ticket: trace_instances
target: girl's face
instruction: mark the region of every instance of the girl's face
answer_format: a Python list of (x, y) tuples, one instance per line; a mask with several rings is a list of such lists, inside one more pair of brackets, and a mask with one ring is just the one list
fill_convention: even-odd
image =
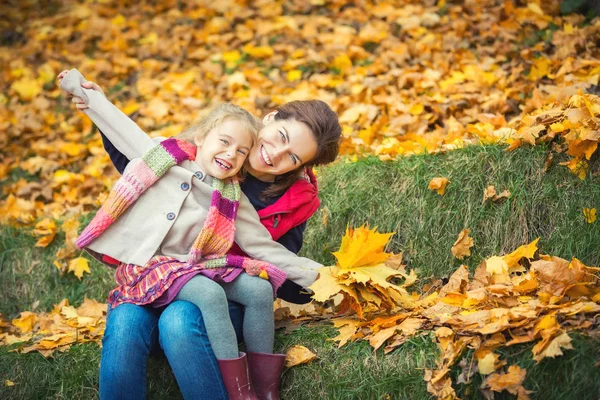
[(317, 155), (318, 147), (317, 142), (308, 126), (295, 120), (278, 120), (274, 118), (276, 111), (266, 115), (263, 120), (264, 126), (259, 132), (254, 145), (251, 149), (248, 157), (247, 168), (250, 173), (257, 178), (266, 181), (272, 181), (275, 177), (299, 168), (302, 165), (310, 161)]
[(253, 145), (253, 134), (247, 130), (246, 126), (236, 119), (227, 119), (209, 131), (207, 135), (202, 138), (196, 138), (194, 143), (198, 146), (196, 158), (196, 163), (210, 176), (220, 179), (224, 179), (233, 177), (240, 171)]

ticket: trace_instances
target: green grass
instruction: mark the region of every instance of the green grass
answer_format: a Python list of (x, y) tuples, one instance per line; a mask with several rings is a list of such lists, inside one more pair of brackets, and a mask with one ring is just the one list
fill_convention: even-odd
[[(539, 246), (542, 252), (566, 258), (575, 256), (584, 262), (593, 265), (600, 265), (600, 231), (597, 224), (587, 224), (581, 208), (600, 208), (600, 177), (591, 177), (581, 182), (564, 167), (555, 164), (546, 174), (543, 169), (547, 152), (541, 148), (525, 148), (509, 153), (498, 147), (470, 147), (447, 155), (437, 156), (427, 155), (400, 159), (393, 163), (385, 163), (373, 158), (356, 163), (341, 163), (321, 170), (320, 177), (323, 206), (307, 227), (303, 253), (327, 264), (336, 262), (331, 252), (337, 250), (347, 224), (357, 226), (366, 223), (382, 232), (397, 232), (391, 241), (390, 250), (404, 252), (405, 260), (423, 276), (446, 276), (463, 262), (473, 268), (484, 258), (509, 252), (540, 236)], [(470, 228), (474, 243), (470, 257), (461, 261), (454, 259), (450, 250), (459, 233), (463, 228)], [(490, 203), (482, 204), (483, 192), (488, 185), (494, 185), (498, 193), (508, 188), (512, 196), (502, 204)], [(429, 181), (437, 176), (446, 176), (450, 181), (445, 194), (441, 196), (427, 188)], [(328, 213), (328, 225), (322, 226), (322, 213)]]
[[(319, 170), (322, 210), (308, 223), (303, 254), (326, 264), (335, 262), (330, 252), (338, 249), (346, 224), (379, 226), (380, 231), (396, 231), (390, 249), (404, 252), (405, 261), (423, 277), (446, 277), (462, 263), (452, 258), (450, 249), (460, 230), (469, 227), (475, 242), (471, 257), (462, 261), (473, 269), (484, 257), (503, 254), (540, 236), (541, 252), (568, 258), (575, 256), (588, 265), (600, 265), (600, 223), (586, 224), (582, 212), (583, 207), (600, 207), (599, 176), (580, 181), (564, 167), (555, 165), (547, 173), (542, 172), (547, 150), (540, 148), (525, 148), (509, 153), (498, 147), (471, 147), (443, 155), (422, 155), (385, 163), (373, 158), (354, 163), (342, 162)], [(429, 333), (413, 338), (390, 354), (375, 352), (364, 341), (340, 348), (328, 339), (337, 335), (332, 327), (304, 327), (289, 335), (277, 333), (276, 348), (283, 351), (295, 343), (307, 346), (319, 356), (312, 363), (287, 370), (283, 377), (282, 398), (290, 399), (429, 399), (422, 369), (434, 366), (437, 350)], [(0, 231), (0, 312), (11, 318), (40, 300), (38, 309), (46, 310), (66, 296), (72, 304), (79, 305), (85, 296), (103, 301), (112, 285), (112, 271), (95, 262), (91, 263), (92, 274), (80, 280), (69, 274), (62, 276), (52, 264), (55, 252), (64, 238), (60, 237), (47, 249), (34, 248), (35, 239), (27, 231), (3, 227)], [(76, 346), (47, 360), (37, 353), (23, 354), (10, 353), (7, 348), (0, 348), (0, 399), (88, 399), (97, 397), (100, 350), (94, 343)], [(600, 368), (593, 366), (600, 359), (598, 339), (573, 334), (573, 350), (567, 351), (565, 356), (535, 364), (531, 357), (531, 344), (501, 349), (502, 358), (527, 369), (525, 387), (533, 391), (532, 399), (597, 399), (600, 392)], [(147, 391), (152, 399), (181, 398), (166, 359), (150, 359)], [(481, 204), (483, 189), (492, 183), (498, 191), (511, 190), (512, 198), (501, 204)], [(477, 374), (470, 385), (454, 385), (462, 398), (482, 398), (478, 388), (483, 378)], [(444, 197), (426, 189), (429, 179), (445, 175), (451, 182)], [(15, 381), (15, 387), (3, 387), (4, 379)], [(328, 226), (322, 226), (323, 211), (328, 214)], [(592, 166), (593, 172), (599, 168), (597, 159)], [(452, 372), (455, 378), (460, 372), (457, 366)], [(512, 397), (501, 393), (499, 399)]]

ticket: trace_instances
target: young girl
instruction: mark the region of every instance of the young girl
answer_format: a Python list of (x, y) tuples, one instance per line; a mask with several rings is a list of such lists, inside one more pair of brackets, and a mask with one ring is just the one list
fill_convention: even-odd
[[(249, 351), (272, 354), (273, 332), (272, 294), (286, 277), (305, 287), (316, 279), (317, 263), (294, 255), (272, 240), (245, 198), (240, 199), (240, 190), (235, 180), (228, 180), (237, 174), (249, 152), (257, 126), (252, 117), (241, 109), (229, 110), (220, 109), (210, 114), (204, 129), (200, 129), (195, 138), (196, 146), (174, 139), (168, 139), (156, 145), (130, 120), (99, 93), (81, 88), (80, 84), (85, 79), (75, 70), (60, 76), (62, 89), (86, 100), (89, 108), (85, 111), (122, 153), (131, 159), (142, 157), (130, 163), (99, 212), (78, 240), (78, 244), (103, 260), (119, 260), (116, 276), (119, 286), (110, 293), (109, 298), (112, 308), (122, 303), (164, 305), (175, 299), (191, 300), (201, 309), (213, 349), (217, 355), (229, 398), (253, 398), (244, 355), (238, 355), (234, 332), (228, 319), (226, 297), (246, 305), (246, 316), (244, 320), (244, 337)], [(265, 262), (238, 256), (225, 256), (234, 239), (247, 254)], [(128, 123), (128, 138), (120, 138), (113, 127)]]

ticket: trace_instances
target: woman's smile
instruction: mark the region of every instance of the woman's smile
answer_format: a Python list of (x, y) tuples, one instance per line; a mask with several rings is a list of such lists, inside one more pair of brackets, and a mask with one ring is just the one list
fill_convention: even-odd
[(318, 146), (315, 138), (308, 126), (295, 120), (276, 120), (273, 113), (264, 118), (265, 125), (258, 135), (258, 140), (250, 151), (247, 163), (248, 172), (258, 179), (266, 181), (273, 181), (275, 177), (297, 169), (314, 158), (317, 153)]
[(263, 144), (260, 148), (261, 160), (268, 166), (273, 166), (273, 164)]

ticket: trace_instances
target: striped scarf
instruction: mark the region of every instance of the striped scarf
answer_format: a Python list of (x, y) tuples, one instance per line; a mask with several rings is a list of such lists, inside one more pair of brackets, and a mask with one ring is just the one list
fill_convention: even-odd
[(151, 186), (173, 166), (185, 160), (195, 160), (196, 152), (196, 146), (190, 143), (173, 138), (170, 138), (153, 147), (139, 159), (132, 160), (130, 169), (116, 182), (107, 199), (88, 226), (83, 231), (76, 241), (77, 247), (84, 248), (97, 238), (137, 200), (143, 192)]
[[(160, 297), (178, 277), (191, 273), (195, 274), (204, 269), (225, 268), (240, 268), (251, 275), (257, 275), (270, 281), (275, 291), (285, 280), (286, 274), (271, 264), (246, 257), (226, 255), (234, 242), (235, 230), (235, 223), (241, 192), (238, 182), (234, 180), (224, 181), (213, 178), (213, 191), (211, 203), (205, 222), (190, 250), (188, 261), (184, 262), (165, 256), (155, 256), (144, 266), (120, 263), (116, 273), (118, 286), (109, 293), (109, 302), (114, 306), (124, 302), (139, 304), (148, 304)], [(76, 245), (81, 248), (86, 246), (99, 236), (130, 206), (135, 203), (139, 196), (171, 168), (185, 160), (195, 160), (196, 148), (193, 144), (170, 137), (154, 147), (140, 159), (132, 161), (132, 165), (128, 170), (117, 182), (99, 211), (77, 240)]]

